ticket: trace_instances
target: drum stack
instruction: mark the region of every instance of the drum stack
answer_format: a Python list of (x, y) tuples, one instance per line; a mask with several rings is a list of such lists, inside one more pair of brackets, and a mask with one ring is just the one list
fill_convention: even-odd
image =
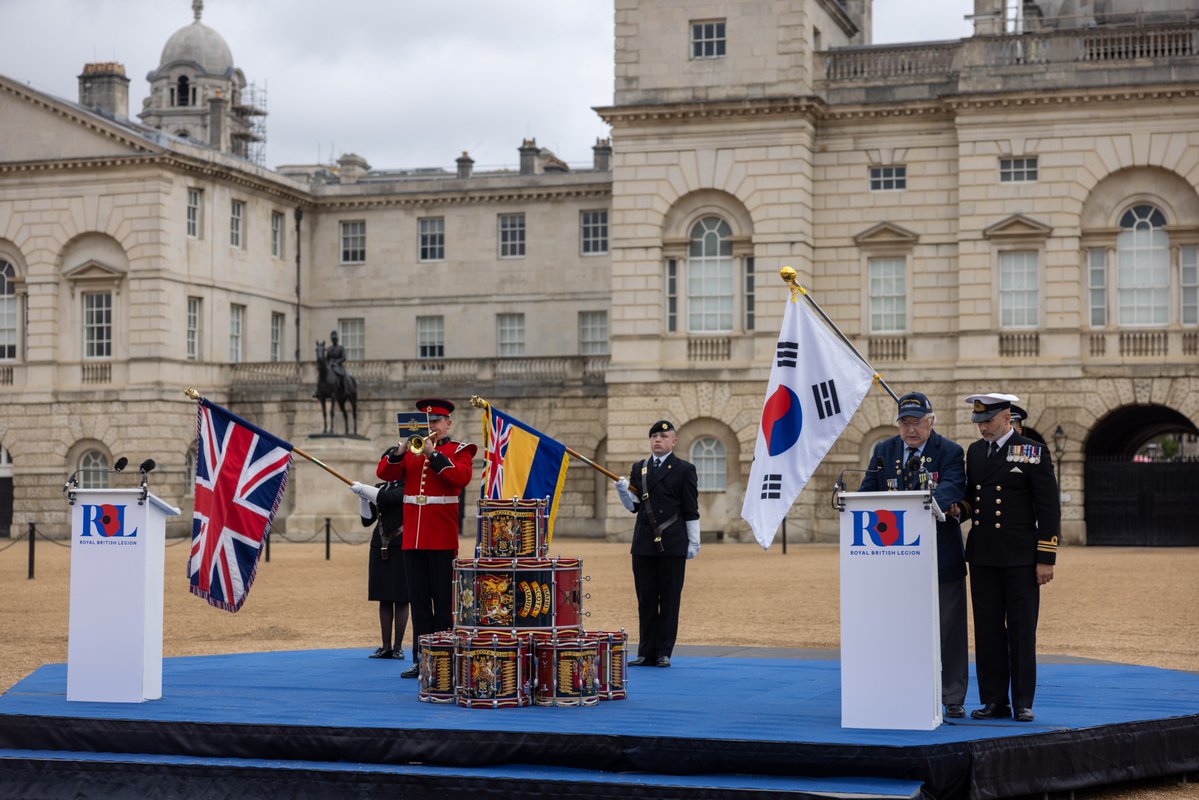
[(454, 630), (421, 636), (419, 700), (487, 708), (515, 707), (533, 704), (551, 706), (586, 706), (627, 697), (627, 636), (625, 632), (585, 632), (582, 627), (584, 592), (581, 559), (548, 557), (548, 517), (546, 500), (479, 500), (480, 540), (476, 558), (454, 560)]

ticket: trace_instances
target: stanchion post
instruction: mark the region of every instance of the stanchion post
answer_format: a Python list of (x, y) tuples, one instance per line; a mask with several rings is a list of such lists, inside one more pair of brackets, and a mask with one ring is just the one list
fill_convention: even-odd
[(330, 518), (325, 518), (325, 560), (328, 561), (331, 557), (331, 522)]
[(786, 516), (784, 516), (782, 522), (782, 553), (785, 555), (787, 552), (787, 531)]
[(28, 536), (29, 540), (28, 555), (28, 574), (27, 579), (32, 580), (35, 578), (35, 551), (36, 529), (34, 522), (28, 522)]
[(270, 561), (270, 542), (271, 538), (270, 534), (270, 530), (268, 529), (266, 534), (265, 541), (265, 559), (268, 564)]

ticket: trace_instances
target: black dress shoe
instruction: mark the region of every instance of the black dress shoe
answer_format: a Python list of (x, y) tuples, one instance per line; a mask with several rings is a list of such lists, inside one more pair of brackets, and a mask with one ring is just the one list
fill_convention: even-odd
[(655, 661), (643, 656), (639, 656), (629, 661), (629, 666), (651, 666)]
[(1009, 718), (1011, 715), (1011, 708), (1007, 705), (988, 703), (982, 707), (971, 712), (971, 717), (975, 719), (992, 719)]
[(405, 660), (404, 652), (400, 649), (395, 649), (391, 651), (390, 658), (397, 660)]
[(945, 712), (944, 716), (947, 718), (965, 718), (965, 710), (963, 705), (959, 704), (947, 704), (945, 708)]
[(1031, 722), (1035, 720), (1035, 716), (1031, 708), (1015, 708), (1014, 720), (1022, 722)]
[(417, 678), (420, 672), (419, 665), (414, 663), (410, 668), (401, 673), (401, 678)]
[(369, 658), (378, 659), (385, 659), (392, 658), (393, 649), (380, 647), (367, 657)]
[(667, 668), (671, 666), (671, 660), (669, 656), (660, 656), (656, 661), (656, 666), (662, 668)]

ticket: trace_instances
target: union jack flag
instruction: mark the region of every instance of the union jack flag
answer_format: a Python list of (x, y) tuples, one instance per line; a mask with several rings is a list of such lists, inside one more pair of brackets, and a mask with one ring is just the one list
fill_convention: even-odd
[(485, 470), (481, 490), (483, 499), (517, 499), (532, 500), (548, 499), (548, 537), (552, 542), (552, 532), (569, 462), (567, 447), (523, 422), (485, 403), (483, 419)]
[(236, 612), (244, 602), (255, 576), (265, 539), (286, 487), (288, 472), (292, 459), (292, 445), (240, 418), (223, 408), (202, 398), (199, 400), (195, 495), (192, 544), (188, 568), (191, 592), (219, 608)]
[(487, 431), (485, 435), (485, 465), (484, 472), (485, 478), (484, 497), (488, 499), (504, 499), (502, 493), (504, 474), (504, 461), (506, 457), (511, 436), (512, 424), (501, 414), (486, 414)]

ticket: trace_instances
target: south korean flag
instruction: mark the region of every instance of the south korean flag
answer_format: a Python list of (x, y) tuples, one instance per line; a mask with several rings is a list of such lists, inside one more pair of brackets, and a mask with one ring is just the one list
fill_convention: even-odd
[(742, 513), (764, 550), (770, 547), (778, 527), (799, 494), (860, 405), (874, 380), (875, 373), (817, 317), (805, 302), (794, 296), (787, 304), (773, 364)]

